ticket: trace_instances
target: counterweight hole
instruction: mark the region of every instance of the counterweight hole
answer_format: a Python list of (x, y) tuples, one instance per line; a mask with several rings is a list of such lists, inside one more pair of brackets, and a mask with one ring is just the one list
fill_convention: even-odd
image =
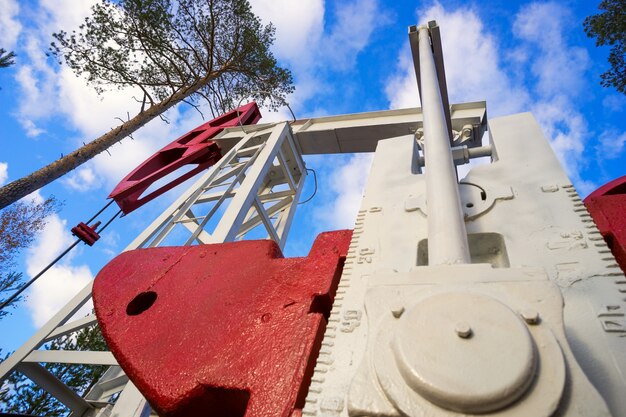
[(134, 316), (139, 315), (147, 310), (153, 305), (157, 298), (157, 293), (153, 291), (148, 291), (138, 294), (128, 305), (126, 311), (127, 315)]

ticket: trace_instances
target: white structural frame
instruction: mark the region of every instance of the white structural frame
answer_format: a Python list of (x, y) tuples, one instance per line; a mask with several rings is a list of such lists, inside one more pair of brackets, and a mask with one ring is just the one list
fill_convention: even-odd
[[(259, 225), (264, 226), (268, 236), (283, 248), (295, 213), (295, 205), (302, 191), (306, 174), (304, 163), (295, 146), (294, 141), (287, 122), (258, 128), (248, 128), (248, 133), (242, 129), (229, 131), (224, 137), (237, 139), (236, 143), (219, 162), (182, 195), (130, 244), (130, 248), (151, 247), (160, 246), (179, 224), (190, 234), (182, 244), (189, 245), (195, 242), (200, 244), (219, 243), (240, 240)], [(217, 214), (220, 218), (213, 231), (206, 230)], [(206, 211), (203, 215), (197, 214), (200, 210)]]
[[(180, 229), (187, 235), (185, 244), (202, 243), (217, 243), (242, 239), (262, 225), (266, 230), (268, 237), (284, 247), (306, 176), (302, 155), (365, 152), (374, 152), (378, 141), (404, 134), (414, 133), (423, 126), (423, 116), (420, 107), (296, 120), (290, 123), (278, 123), (229, 128), (214, 139), (225, 153), (224, 157), (201, 177), (124, 250), (158, 246), (167, 241), (168, 237), (180, 237)], [(71, 416), (92, 417), (148, 417), (152, 411), (144, 398), (116, 363), (110, 352), (45, 351), (40, 349), (50, 341), (97, 323), (95, 315), (77, 318), (76, 313), (91, 300), (92, 283), (89, 283), (25, 343), (0, 365), (0, 382), (15, 370), (21, 372), (72, 410)], [(111, 365), (99, 382), (82, 398), (39, 364), (46, 362)], [(474, 137), (481, 138), (485, 132), (487, 123), (485, 101), (450, 105), (452, 128), (459, 131), (468, 124), (474, 128)], [(209, 207), (218, 216), (196, 216), (203, 205)], [(119, 393), (115, 403), (110, 403), (111, 396)], [(208, 217), (220, 219), (215, 225)], [(213, 224), (212, 231), (204, 227)]]
[[(216, 165), (209, 170), (124, 250), (159, 246), (172, 234), (181, 229), (188, 232), (184, 245), (228, 242), (242, 239), (258, 226), (263, 226), (268, 237), (283, 248), (291, 225), (299, 197), (303, 188), (307, 172), (303, 160), (295, 146), (291, 130), (287, 123), (232, 129), (224, 137), (238, 139), (236, 143)], [(144, 417), (150, 414), (149, 405), (125, 375), (110, 352), (39, 350), (45, 343), (97, 323), (95, 314), (73, 320), (74, 315), (91, 299), (92, 283), (91, 282), (27, 342), (0, 365), (0, 380), (6, 378), (14, 370), (19, 371), (52, 395), (71, 410), (72, 416)], [(44, 368), (40, 363), (60, 363), (111, 366), (96, 385), (83, 399)], [(217, 225), (211, 233), (204, 228), (218, 217)], [(194, 210), (200, 210), (202, 205), (207, 213), (201, 217), (194, 216)], [(109, 398), (122, 391), (114, 406), (109, 403)]]

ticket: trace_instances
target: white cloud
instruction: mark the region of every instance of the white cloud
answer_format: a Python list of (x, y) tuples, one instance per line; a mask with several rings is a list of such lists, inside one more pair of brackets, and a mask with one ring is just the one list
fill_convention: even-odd
[[(62, 265), (52, 267), (33, 285), (28, 295), (27, 307), (31, 313), (31, 319), (35, 327), (38, 328), (42, 326), (51, 318), (65, 305), (82, 289), (94, 278), (88, 266), (82, 265), (76, 267), (70, 266)], [(89, 313), (91, 308), (88, 306), (82, 308), (83, 316)]]
[(6, 50), (12, 50), (14, 47), (21, 32), (22, 26), (17, 18), (20, 10), (18, 2), (13, 0), (0, 0), (0, 46)]
[(601, 133), (599, 137), (599, 143), (596, 149), (599, 158), (604, 159), (615, 159), (619, 158), (626, 147), (626, 133), (614, 129), (610, 129)]
[[(432, 6), (418, 11), (417, 16), (422, 19), (435, 20), (441, 28), (442, 44), (450, 103), (487, 100), (489, 113), (499, 115), (519, 112), (526, 106), (529, 100), (528, 93), (516, 85), (502, 68), (498, 42), (494, 36), (487, 31), (475, 10), (465, 7), (450, 11), (446, 9), (436, 1)], [(404, 44), (400, 54), (397, 73), (391, 77), (386, 86), (386, 92), (392, 108), (413, 107), (419, 105), (418, 91), (409, 46)]]
[(588, 140), (589, 125), (584, 116), (572, 103), (585, 91), (585, 74), (589, 67), (589, 57), (585, 49), (570, 44), (565, 36), (564, 28), (573, 21), (569, 9), (556, 3), (533, 3), (524, 7), (516, 14), (513, 31), (528, 52), (530, 66), (533, 77), (527, 81), (534, 93), (535, 101), (531, 106), (531, 110), (539, 122), (564, 168), (574, 183), (581, 189), (591, 185), (585, 185), (580, 176), (585, 163), (583, 152)]
[[(70, 252), (66, 257), (46, 272), (32, 285), (27, 294), (26, 306), (30, 311), (32, 321), (36, 327), (40, 327), (46, 322), (94, 277), (87, 265), (71, 265), (74, 253)], [(48, 223), (37, 239), (36, 243), (29, 249), (26, 258), (27, 272), (30, 277), (34, 276), (71, 244), (74, 240), (66, 228), (66, 222), (54, 214), (48, 218)]]
[(367, 179), (373, 159), (373, 153), (351, 155), (344, 164), (333, 170), (329, 170), (325, 181), (319, 186), (327, 189), (319, 193), (329, 192), (325, 197), (326, 202), (315, 208), (315, 216), (325, 225), (324, 229), (338, 229), (353, 228), (357, 212), (360, 207)]
[(27, 270), (30, 275), (34, 275), (42, 269), (60, 253), (74, 241), (71, 235), (66, 229), (66, 221), (53, 214), (47, 220), (47, 224), (38, 237), (35, 244), (28, 250)]
[(546, 3), (533, 3), (522, 8), (516, 16), (513, 31), (517, 37), (528, 43), (527, 47), (529, 51), (535, 51), (530, 56), (531, 70), (537, 81), (535, 88), (540, 94), (546, 96), (565, 93), (571, 96), (575, 96), (584, 91), (584, 74), (589, 67), (590, 63), (589, 55), (584, 48), (570, 45), (564, 37), (564, 27), (575, 24), (569, 10), (565, 6), (552, 2)]
[(50, 117), (58, 112), (58, 102), (56, 84), (56, 75), (45, 56), (46, 48), (43, 33), (30, 30), (24, 32), (25, 41), (22, 50), (26, 52), (23, 56), (16, 74), (16, 79), (22, 92), (18, 105), (17, 118), (29, 137), (35, 137), (45, 133), (44, 129), (40, 128), (37, 123)]
[(276, 37), (273, 50), (277, 58), (287, 61), (294, 65), (310, 63), (312, 45), (317, 45), (320, 36), (323, 32), (324, 6), (324, 0), (251, 0), (253, 12), (266, 24), (272, 23), (276, 29)]
[(326, 3), (322, 0), (293, 1), (289, 0), (251, 0), (252, 10), (266, 23), (272, 22), (276, 28), (276, 38), (273, 50), (282, 65), (286, 63), (294, 76), (296, 91), (287, 99), (298, 117), (298, 111), (304, 107), (304, 103), (312, 97), (335, 94), (337, 87), (332, 85), (326, 73), (350, 70), (355, 65), (358, 54), (368, 45), (375, 30), (387, 23), (388, 19), (376, 0), (352, 0), (338, 3), (334, 11), (335, 19), (330, 28), (324, 29), (329, 24)]
[(539, 101), (532, 106), (530, 110), (538, 121), (542, 128), (543, 132), (550, 142), (553, 150), (557, 156), (563, 167), (570, 176), (575, 181), (579, 179), (579, 171), (581, 166), (584, 148), (584, 144), (587, 138), (588, 127), (587, 122), (583, 116), (569, 105), (567, 97), (563, 95), (549, 100), (543, 100)]
[[(50, 93), (50, 84), (45, 83), (41, 83), (39, 77), (35, 75), (32, 66), (24, 64), (20, 66), (16, 75), (16, 79), (22, 91), (21, 99), (19, 103), (17, 115), (20, 123), (29, 137), (37, 137), (46, 131), (37, 126), (34, 120), (43, 116), (47, 111), (46, 107), (50, 100), (44, 100), (45, 95), (44, 90)], [(46, 88), (42, 84), (47, 86)]]
[(32, 120), (19, 116), (18, 120), (22, 126), (25, 131), (27, 136), (33, 138), (37, 137), (46, 132), (46, 130), (37, 126)]
[(78, 28), (80, 24), (84, 23), (84, 18), (90, 14), (91, 7), (99, 1), (95, 0), (83, 0), (79, 1), (73, 0), (40, 0), (39, 5), (42, 11), (46, 12), (50, 17), (44, 21), (43, 32), (49, 35), (60, 30), (64, 30), (68, 32)]
[(44, 197), (41, 195), (41, 191), (42, 190), (38, 189), (19, 200), (19, 201), (27, 203), (41, 204), (45, 201)]
[(72, 70), (64, 66), (56, 76), (58, 80), (58, 98), (60, 109), (70, 120), (75, 127), (90, 140), (103, 134), (121, 123), (116, 117), (124, 120), (128, 118), (127, 111), (132, 118), (140, 109), (142, 103), (137, 103), (133, 97), (141, 98), (140, 93), (133, 89), (113, 90), (98, 94), (92, 87), (87, 85), (84, 77), (77, 77)]
[(272, 22), (276, 29), (276, 37), (273, 50), (278, 59), (288, 62), (297, 77), (312, 70), (330, 66), (337, 70), (337, 66), (346, 69), (353, 65), (357, 54), (366, 47), (373, 32), (388, 21), (387, 17), (376, 0), (355, 0), (336, 3), (335, 20), (331, 28), (325, 30), (328, 12), (324, 0), (304, 0), (300, 1), (282, 0), (251, 0), (252, 10), (266, 24)]
[(261, 112), (262, 118), (258, 123), (267, 123), (274, 122), (289, 121), (293, 120), (293, 116), (291, 114), (289, 110), (285, 105), (276, 111), (269, 111), (271, 110), (260, 108)]
[(106, 187), (111, 189), (126, 175), (159, 149), (171, 142), (192, 128), (201, 123), (193, 117), (193, 122), (187, 120), (176, 123), (177, 112), (175, 111), (167, 114), (172, 120), (170, 125), (164, 123), (158, 118), (154, 119), (133, 135), (133, 139), (127, 138), (109, 149), (109, 153), (103, 152), (94, 158), (89, 165), (98, 175)]
[(344, 70), (352, 68), (356, 61), (357, 55), (367, 46), (374, 31), (387, 22), (388, 18), (375, 0), (359, 0), (350, 2), (346, 1), (337, 3), (336, 10), (336, 20), (328, 36), (324, 38), (319, 51), (323, 54), (324, 65), (332, 65), (335, 70)]
[(100, 243), (105, 247), (100, 249), (108, 255), (112, 257), (119, 252), (118, 248), (121, 238), (120, 234), (114, 230), (106, 230), (108, 231), (101, 236)]
[(626, 105), (626, 97), (621, 94), (612, 94), (605, 97), (602, 102), (603, 107), (607, 109), (612, 112), (619, 112), (623, 110)]
[(89, 191), (98, 186), (99, 185), (99, 181), (94, 172), (92, 168), (88, 166), (85, 166), (70, 173), (69, 175), (62, 179), (62, 181), (65, 185), (74, 190), (82, 192)]
[(417, 83), (409, 48), (406, 44), (402, 49), (398, 61), (398, 68), (396, 72), (387, 82), (385, 86), (385, 92), (388, 99), (390, 108), (394, 109), (416, 107), (420, 106), (420, 100), (417, 87)]
[(5, 184), (7, 182), (8, 178), (8, 163), (4, 162), (0, 162), (0, 186)]

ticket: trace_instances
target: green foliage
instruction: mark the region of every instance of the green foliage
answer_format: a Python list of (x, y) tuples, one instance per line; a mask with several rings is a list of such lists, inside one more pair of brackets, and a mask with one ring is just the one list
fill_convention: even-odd
[(14, 64), (16, 60), (14, 60), (16, 56), (14, 52), (10, 51), (7, 52), (4, 48), (0, 48), (0, 68), (5, 68), (10, 66)]
[(199, 84), (203, 87), (190, 93), (191, 104), (205, 99), (214, 115), (232, 109), (240, 99), (249, 97), (274, 108), (282, 104), (286, 95), (293, 91), (290, 71), (279, 67), (269, 48), (274, 40), (274, 28), (270, 25), (264, 27), (253, 13), (247, 0), (122, 0), (118, 1), (104, 0), (93, 7), (91, 16), (75, 31), (70, 34), (64, 31), (54, 34), (56, 41), (51, 46), (51, 52), (80, 75), (84, 75), (99, 93), (108, 88), (138, 87), (144, 92), (143, 102), (150, 105), (166, 100), (174, 94)]
[[(22, 273), (9, 272), (5, 274), (0, 274), (0, 304), (4, 302), (22, 283)], [(0, 310), (0, 319), (9, 314), (9, 308), (15, 308), (17, 304), (21, 299), (21, 294), (4, 308), (5, 309)]]
[[(22, 274), (10, 271), (15, 265), (15, 258), (20, 251), (30, 245), (38, 232), (42, 230), (46, 223), (46, 218), (58, 209), (58, 204), (53, 196), (41, 203), (20, 201), (0, 212), (0, 303), (10, 296), (22, 280)], [(7, 307), (14, 307), (22, 297), (18, 297), (0, 312), (0, 319), (8, 314)]]
[[(0, 393), (0, 412), (11, 413), (16, 413), (54, 417), (67, 415), (69, 411), (66, 407), (45, 391), (34, 384), (19, 372), (14, 372), (8, 379)], [(45, 368), (68, 386), (76, 391), (79, 395), (83, 395), (89, 391), (106, 370), (107, 366), (55, 364), (44, 364)], [(45, 349), (53, 350), (104, 351), (108, 349), (98, 326), (91, 326), (76, 333), (51, 342)]]
[(613, 87), (626, 95), (626, 0), (604, 0), (599, 4), (599, 9), (604, 11), (602, 13), (587, 17), (584, 21), (584, 30), (589, 37), (596, 37), (596, 46), (602, 46), (609, 45), (611, 48), (608, 60), (612, 68), (601, 75), (601, 84), (606, 87)]
[[(8, 271), (15, 265), (15, 257), (19, 251), (31, 244), (37, 232), (45, 226), (46, 218), (57, 209), (58, 204), (53, 197), (41, 203), (31, 202), (19, 202), (7, 208), (0, 213), (0, 293), (11, 294), (21, 282), (21, 274)], [(19, 413), (46, 416), (62, 416), (67, 414), (67, 408), (42, 389), (36, 386), (22, 374), (14, 372), (0, 388), (0, 412)], [(55, 364), (45, 364), (48, 370), (80, 394), (87, 392), (106, 370), (106, 366), (98, 366)], [(103, 351), (108, 349), (98, 327), (94, 326), (51, 342), (44, 348), (52, 350), (88, 350)], [(5, 309), (0, 312), (0, 318), (9, 313)], [(14, 306), (20, 298), (20, 296), (10, 305)]]

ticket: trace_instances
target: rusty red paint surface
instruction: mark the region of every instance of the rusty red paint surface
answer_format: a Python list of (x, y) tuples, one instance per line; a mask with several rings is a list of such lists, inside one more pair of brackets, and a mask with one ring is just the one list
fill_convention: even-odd
[(626, 273), (626, 176), (623, 176), (602, 186), (588, 196), (584, 201), (587, 208), (601, 233), (611, 250), (622, 270)]
[(123, 253), (110, 262), (96, 277), (93, 290), (94, 305), (102, 331), (112, 352), (130, 378), (161, 417), (295, 417), (302, 407), (336, 289), (351, 238), (351, 230), (319, 234), (307, 258), (283, 258), (277, 245), (268, 240), (182, 247), (166, 247), (135, 250)]
[[(127, 214), (216, 163), (222, 156), (218, 145), (209, 139), (213, 138), (225, 128), (258, 123), (261, 115), (256, 103), (251, 102), (216, 118), (190, 131), (158, 151), (125, 177), (114, 189), (108, 197), (114, 199), (123, 212)], [(194, 168), (173, 179), (164, 185), (146, 195), (142, 196), (154, 182), (174, 172), (183, 166), (190, 164), (198, 164)]]

